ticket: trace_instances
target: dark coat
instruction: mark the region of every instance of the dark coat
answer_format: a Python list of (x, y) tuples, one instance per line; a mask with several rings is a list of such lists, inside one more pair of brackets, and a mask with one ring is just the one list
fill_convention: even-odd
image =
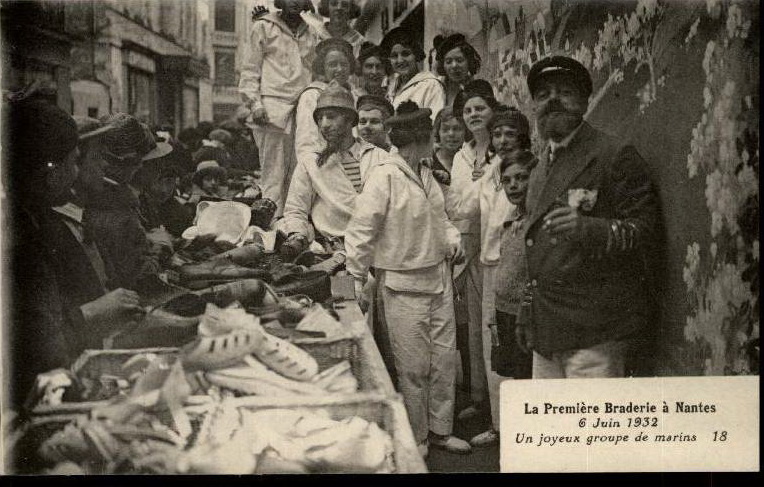
[(137, 290), (142, 279), (157, 273), (160, 269), (158, 257), (148, 241), (140, 219), (139, 200), (126, 185), (106, 184), (103, 192), (89, 199), (85, 210), (84, 221), (87, 236), (95, 242), (106, 267), (106, 271), (109, 281), (107, 285), (109, 289), (123, 288)]
[(65, 335), (66, 315), (61, 292), (52, 260), (38, 223), (28, 214), (20, 211), (11, 216), (12, 229), (9, 250), (10, 263), (9, 268), (12, 278), (7, 280), (10, 300), (10, 308), (4, 324), (10, 358), (9, 363), (10, 407), (18, 410), (23, 404), (34, 383), (36, 375), (55, 368), (67, 367), (74, 358), (69, 352)]
[[(531, 176), (527, 200), (529, 216), (525, 234), (529, 280), (532, 292), (531, 316), (535, 351), (548, 357), (552, 352), (584, 348), (609, 341), (639, 335), (647, 324), (649, 314), (647, 258), (653, 250), (660, 216), (657, 196), (644, 162), (634, 147), (595, 129), (585, 122), (568, 146), (559, 150), (549, 171), (548, 148)], [(590, 211), (580, 210), (585, 217), (581, 242), (560, 239), (552, 239), (547, 231), (542, 230), (543, 216), (556, 207), (567, 204), (568, 189), (598, 190), (596, 202)]]
[(19, 210), (13, 217), (12, 243), (10, 248), (12, 284), (10, 313), (8, 321), (9, 350), (11, 357), (11, 400), (14, 407), (19, 407), (34, 383), (36, 375), (60, 367), (66, 368), (86, 348), (101, 348), (102, 331), (86, 324), (79, 307), (103, 295), (105, 291), (89, 258), (72, 232), (64, 223), (67, 218), (49, 209), (35, 214)]

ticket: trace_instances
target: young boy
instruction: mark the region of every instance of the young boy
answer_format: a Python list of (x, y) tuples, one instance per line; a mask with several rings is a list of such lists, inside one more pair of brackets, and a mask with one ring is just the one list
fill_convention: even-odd
[(388, 152), (391, 147), (388, 136), (388, 131), (385, 127), (385, 121), (392, 116), (394, 110), (390, 102), (382, 96), (368, 95), (363, 95), (357, 100), (358, 122), (357, 128), (360, 138)]
[(493, 351), (491, 359), (492, 368), (499, 375), (516, 379), (531, 378), (532, 355), (515, 341), (515, 328), (523, 297), (527, 274), (525, 260), (523, 235), (526, 213), (526, 196), (530, 174), (537, 161), (531, 151), (519, 149), (502, 158), (500, 168), (501, 182), (506, 197), (515, 207), (504, 224), (501, 238), (500, 259), (495, 280), (496, 297), (495, 302), (496, 318), (492, 327)]

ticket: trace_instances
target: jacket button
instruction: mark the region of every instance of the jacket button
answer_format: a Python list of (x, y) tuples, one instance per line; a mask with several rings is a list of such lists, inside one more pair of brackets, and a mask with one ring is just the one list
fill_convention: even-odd
[(534, 241), (530, 238), (526, 240), (526, 244), (528, 247), (532, 247), (534, 245)]
[(531, 284), (533, 287), (537, 287), (538, 285), (538, 284), (537, 280), (533, 279), (531, 282)]

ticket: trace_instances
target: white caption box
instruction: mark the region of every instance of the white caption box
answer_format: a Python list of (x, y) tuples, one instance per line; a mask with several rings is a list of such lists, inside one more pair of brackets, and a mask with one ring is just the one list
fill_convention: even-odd
[(501, 385), (501, 472), (640, 472), (759, 471), (759, 377), (744, 377), (711, 377), (535, 380), (506, 380)]

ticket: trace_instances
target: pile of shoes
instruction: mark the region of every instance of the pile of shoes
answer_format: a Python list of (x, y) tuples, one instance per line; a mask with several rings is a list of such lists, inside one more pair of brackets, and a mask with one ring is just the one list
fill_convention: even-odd
[(347, 360), (319, 372), (319, 365), (311, 355), (289, 342), (270, 333), (261, 325), (259, 317), (234, 304), (226, 308), (221, 308), (209, 303), (199, 325), (199, 335), (195, 341), (182, 348), (180, 356), (186, 371), (196, 373), (197, 384), (204, 386), (208, 384), (246, 395), (282, 396), (287, 395), (323, 395), (329, 393), (350, 393), (358, 391), (358, 383)]

